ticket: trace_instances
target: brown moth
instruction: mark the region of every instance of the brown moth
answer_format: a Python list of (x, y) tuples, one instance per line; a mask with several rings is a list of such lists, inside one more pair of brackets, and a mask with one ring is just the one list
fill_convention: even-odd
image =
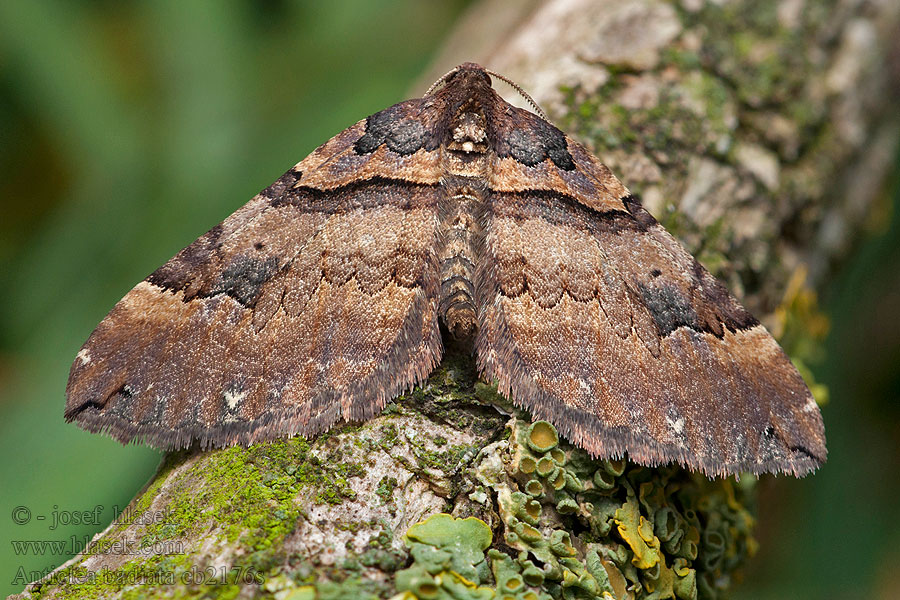
[(65, 418), (90, 431), (107, 433), (123, 443), (139, 440), (160, 448), (217, 447), (325, 431), (337, 421), (370, 419), (393, 397), (426, 378), (443, 356), (440, 322), (457, 338), (473, 337), (479, 372), (535, 417), (552, 421), (566, 438), (597, 457), (627, 457), (646, 466), (674, 461), (710, 475), (777, 472), (803, 476), (825, 462), (826, 448), (821, 414), (801, 376), (769, 333), (643, 207), (606, 166), (542, 117), (510, 105), (492, 89), (490, 76), (482, 67), (468, 62), (451, 71), (422, 98), (405, 101), (368, 117), (326, 142), (253, 199), (134, 287), (97, 327), (77, 355), (68, 380)]

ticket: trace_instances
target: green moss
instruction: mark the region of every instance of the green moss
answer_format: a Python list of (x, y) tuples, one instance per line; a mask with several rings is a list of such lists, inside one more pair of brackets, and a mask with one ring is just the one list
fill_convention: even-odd
[[(216, 460), (203, 462), (202, 466), (192, 469), (184, 476), (191, 479), (198, 477), (204, 480), (199, 497), (194, 491), (198, 487), (192, 484), (190, 496), (178, 498), (174, 505), (199, 508), (203, 513), (191, 523), (204, 526), (211, 521), (223, 530), (228, 542), (240, 541), (242, 546), (254, 553), (267, 550), (277, 541), (293, 529), (298, 515), (293, 500), (299, 488), (312, 478), (308, 443), (301, 437), (253, 446), (248, 449), (237, 447), (222, 450)], [(235, 490), (232, 484), (238, 480), (246, 484)], [(263, 557), (255, 556), (257, 561)]]
[(422, 468), (438, 470), (446, 474), (450, 474), (457, 470), (460, 464), (466, 457), (473, 458), (478, 449), (470, 445), (462, 444), (456, 444), (436, 450), (428, 449), (424, 443), (416, 440), (408, 440), (411, 446), (418, 465)]
[(627, 144), (635, 144), (639, 139), (627, 126), (628, 112), (615, 102), (615, 95), (621, 88), (621, 81), (612, 77), (608, 82), (596, 90), (586, 98), (582, 98), (578, 88), (560, 88), (564, 95), (564, 102), (568, 109), (560, 121), (560, 126), (565, 130), (590, 143), (600, 151), (617, 148)]
[(474, 385), (475, 394), (475, 398), (481, 403), (492, 407), (496, 406), (508, 411), (515, 410), (512, 402), (498, 392), (496, 384), (488, 384), (481, 381), (476, 381)]
[[(496, 393), (495, 387), (478, 382), (473, 353), (467, 349), (450, 347), (441, 363), (432, 373), (424, 384), (415, 388), (412, 392), (398, 398), (396, 403), (408, 408), (411, 413), (425, 415), (433, 420), (452, 424), (457, 429), (470, 431), (478, 437), (488, 436), (502, 427), (503, 419), (492, 406), (484, 407), (497, 401), (499, 405), (510, 404)], [(443, 470), (442, 465), (430, 464), (422, 464), (426, 467), (436, 467)], [(440, 464), (445, 460), (435, 457)], [(436, 445), (443, 446), (438, 439)], [(424, 461), (429, 462), (427, 456)]]
[(671, 45), (661, 49), (661, 63), (673, 65), (684, 71), (691, 71), (699, 69), (702, 65), (701, 57), (698, 53), (692, 50), (687, 50), (681, 47)]
[(376, 494), (386, 503), (392, 502), (394, 490), (399, 486), (398, 482), (396, 478), (388, 476), (384, 476), (380, 480), (376, 489)]
[(397, 444), (399, 433), (397, 428), (394, 424), (390, 423), (380, 427), (380, 435), (382, 448), (389, 450)]
[(324, 482), (320, 490), (314, 497), (314, 502), (322, 504), (330, 504), (335, 505), (340, 504), (346, 499), (356, 499), (356, 493), (344, 477), (339, 477)]
[[(185, 545), (181, 540), (190, 539), (193, 547), (221, 544), (238, 546), (245, 550), (232, 571), (224, 572), (214, 583), (184, 586), (193, 571), (203, 572), (203, 561), (188, 550), (168, 556), (136, 557), (106, 575), (107, 581), (95, 582), (90, 590), (81, 584), (60, 581), (60, 590), (75, 597), (121, 589), (121, 581), (152, 582), (163, 576), (175, 578), (171, 584), (185, 596), (227, 597), (237, 594), (241, 587), (262, 578), (287, 561), (281, 542), (295, 527), (301, 511), (295, 499), (303, 490), (309, 490), (313, 502), (338, 503), (355, 496), (349, 479), (365, 474), (364, 467), (353, 460), (353, 453), (340, 446), (331, 449), (324, 461), (311, 454), (309, 442), (299, 437), (244, 447), (236, 447), (210, 452), (199, 461), (194, 454), (182, 452), (168, 456), (156, 479), (135, 502), (135, 511), (148, 510), (161, 492), (167, 495), (160, 504), (166, 507), (165, 518), (145, 525), (140, 536), (145, 545), (164, 543)], [(389, 552), (373, 547), (365, 558), (373, 564), (398, 567), (398, 559)], [(117, 542), (116, 527), (94, 548), (100, 552)], [(143, 586), (133, 588), (134, 597), (141, 597)]]
[(683, 13), (683, 19), (689, 27), (703, 28), (705, 43), (700, 54), (701, 63), (716, 71), (719, 77), (726, 79), (736, 91), (741, 101), (752, 106), (770, 105), (789, 101), (798, 96), (809, 76), (818, 67), (811, 63), (807, 46), (810, 29), (819, 29), (833, 7), (834, 1), (813, 3), (800, 14), (798, 26), (790, 29), (782, 26), (777, 15), (778, 0), (764, 0), (751, 3), (704, 3), (702, 9), (695, 13)]
[[(602, 154), (618, 149), (629, 154), (640, 154), (648, 157), (665, 156), (665, 169), (671, 173), (683, 173), (686, 169), (688, 158), (697, 153), (721, 154), (730, 144), (728, 139), (735, 125), (733, 92), (719, 79), (701, 71), (695, 71), (681, 77), (677, 85), (666, 85), (659, 82), (650, 83), (657, 88), (655, 104), (641, 107), (624, 107), (622, 97), (625, 81), (614, 78), (590, 96), (590, 100), (580, 100), (578, 91), (571, 91), (564, 97), (569, 109), (561, 121), (563, 128), (588, 142)], [(642, 182), (632, 180), (631, 184), (638, 185)]]

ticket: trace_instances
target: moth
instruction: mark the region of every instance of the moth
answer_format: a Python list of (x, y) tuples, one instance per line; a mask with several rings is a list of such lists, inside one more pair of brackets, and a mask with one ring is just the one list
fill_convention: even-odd
[(74, 361), (67, 384), (65, 418), (90, 431), (107, 433), (123, 443), (142, 441), (158, 448), (219, 447), (325, 431), (340, 419), (358, 421), (375, 416), (389, 400), (425, 379), (443, 357), (442, 324), (449, 336), (471, 342), (480, 374), (533, 416), (553, 423), (564, 437), (596, 457), (622, 457), (650, 466), (676, 462), (709, 475), (780, 472), (803, 476), (825, 462), (826, 450), (822, 416), (802, 378), (768, 331), (642, 207), (638, 199), (596, 158), (540, 115), (509, 105), (492, 88), (491, 72), (467, 62), (441, 78), (423, 97), (402, 102), (362, 120), (323, 144), (231, 216), (185, 248), (129, 292), (91, 334)]

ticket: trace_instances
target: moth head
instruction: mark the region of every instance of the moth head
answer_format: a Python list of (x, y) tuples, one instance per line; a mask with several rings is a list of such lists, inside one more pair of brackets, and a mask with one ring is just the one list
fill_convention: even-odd
[(451, 85), (467, 87), (477, 85), (491, 87), (491, 80), (487, 70), (475, 63), (470, 62), (466, 62), (449, 71), (442, 76), (430, 86), (423, 96), (427, 97), (432, 95), (439, 89)]
[(466, 89), (474, 89), (478, 87), (492, 88), (491, 75), (511, 86), (533, 108), (535, 113), (549, 123), (549, 118), (536, 102), (520, 85), (508, 78), (498, 73), (484, 68), (476, 63), (466, 62), (456, 67), (442, 76), (433, 84), (429, 88), (423, 96), (427, 97), (433, 95), (438, 89), (452, 85)]

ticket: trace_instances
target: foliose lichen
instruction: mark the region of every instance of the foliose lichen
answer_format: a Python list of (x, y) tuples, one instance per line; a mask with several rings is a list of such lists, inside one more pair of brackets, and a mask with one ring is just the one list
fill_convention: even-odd
[(396, 574), (397, 600), (489, 600), (496, 597), (492, 589), (479, 585), (489, 579), (488, 565), (484, 552), (491, 545), (492, 537), (490, 528), (482, 521), (475, 518), (457, 519), (447, 514), (435, 514), (409, 528), (405, 536), (413, 561), (412, 565)]
[(516, 419), (505, 457), (507, 480), (498, 479), (495, 472), (481, 479), (483, 484), (494, 491), (500, 516), (502, 536), (488, 554), (498, 598), (611, 599), (716, 598), (728, 587), (736, 570), (757, 548), (751, 535), (754, 519), (747, 505), (752, 481), (710, 480), (675, 467), (647, 469), (622, 460), (596, 460), (565, 442), (560, 442), (554, 427), (543, 420), (532, 424)]
[[(482, 485), (469, 496), (479, 502), (494, 504), (500, 517), (494, 537), (486, 523), (473, 518), (458, 519), (446, 514), (435, 515), (409, 529), (406, 535), (413, 564), (396, 575), (397, 600), (467, 598), (508, 600), (645, 599), (677, 599), (719, 598), (730, 586), (731, 580), (745, 560), (755, 552), (756, 544), (751, 535), (754, 519), (750, 507), (752, 480), (710, 480), (677, 467), (649, 469), (621, 460), (596, 460), (563, 441), (549, 422), (513, 419), (513, 434), (484, 452), (475, 472)], [(498, 467), (497, 454), (503, 455)]]

